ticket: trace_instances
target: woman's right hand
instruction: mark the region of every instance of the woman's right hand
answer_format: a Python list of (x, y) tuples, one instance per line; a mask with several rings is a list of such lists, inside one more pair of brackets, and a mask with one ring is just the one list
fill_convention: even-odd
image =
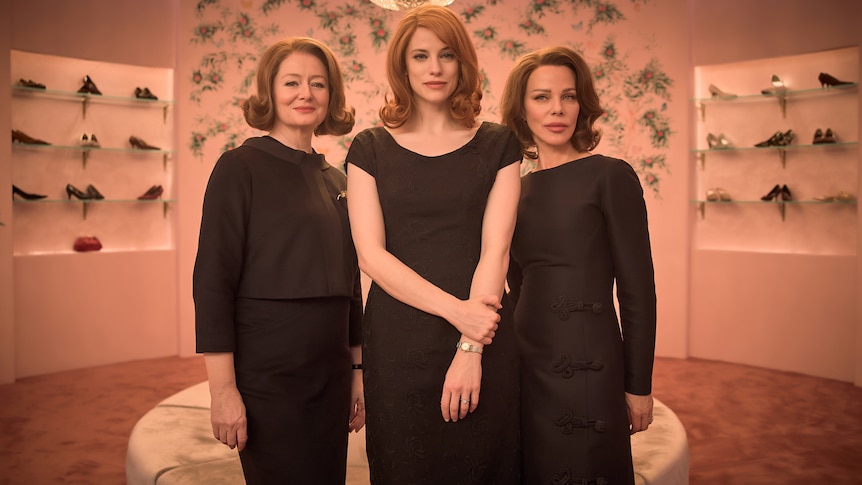
[(233, 386), (211, 393), (211, 423), (215, 438), (232, 449), (236, 448), (242, 452), (248, 440), (247, 429), (246, 410), (239, 391), (235, 386)]
[(451, 316), (447, 317), (448, 321), (465, 336), (484, 345), (491, 344), (496, 332), (501, 317), (496, 310), (501, 308), (500, 297), (493, 295), (482, 295), (465, 300), (461, 300), (457, 303)]

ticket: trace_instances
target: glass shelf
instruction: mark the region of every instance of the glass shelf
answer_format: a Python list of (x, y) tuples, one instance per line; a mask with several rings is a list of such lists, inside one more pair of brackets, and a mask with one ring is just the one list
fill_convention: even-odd
[(86, 219), (89, 205), (92, 204), (130, 203), (145, 204), (154, 204), (159, 203), (163, 204), (163, 217), (166, 217), (169, 205), (177, 200), (173, 199), (154, 199), (150, 200), (130, 199), (89, 199), (85, 200), (75, 199), (50, 199), (46, 198), (31, 200), (14, 198), (12, 203), (21, 204), (47, 204), (62, 203), (67, 204), (74, 203), (78, 203), (82, 205), (82, 209), (83, 219)]
[(141, 98), (121, 96), (103, 95), (96, 95), (89, 93), (85, 93), (57, 90), (32, 88), (15, 84), (11, 86), (13, 94), (21, 96), (31, 95), (55, 98), (81, 102), (82, 104), (82, 115), (86, 120), (86, 114), (89, 103), (94, 102), (100, 102), (114, 104), (138, 105), (159, 108), (163, 108), (163, 122), (167, 122), (167, 115), (169, 106), (174, 102), (171, 100), (156, 100)]
[(154, 150), (133, 148), (96, 147), (73, 145), (36, 144), (28, 143), (13, 142), (11, 146), (15, 147), (30, 148), (50, 150), (70, 150), (81, 151), (83, 168), (85, 168), (90, 152), (106, 152), (123, 153), (146, 154), (161, 154), (163, 161), (163, 169), (165, 171), (168, 159), (174, 152), (174, 150), (152, 149)]
[(841, 205), (846, 206), (856, 206), (858, 200), (833, 200), (829, 201), (809, 200), (776, 201), (750, 200), (713, 201), (697, 199), (689, 201), (697, 204), (701, 219), (705, 219), (705, 209), (707, 204), (714, 205), (757, 205), (768, 206), (770, 205), (777, 206), (781, 215), (782, 221), (785, 221), (785, 211), (786, 205), (813, 206)]
[(777, 100), (782, 111), (782, 116), (786, 118), (786, 110), (787, 100), (800, 99), (811, 97), (815, 97), (853, 93), (858, 91), (859, 83), (852, 83), (835, 86), (810, 88), (795, 90), (788, 90), (779, 95), (775, 94), (764, 94), (760, 93), (752, 94), (744, 94), (733, 97), (722, 97), (718, 96), (705, 98), (692, 98), (693, 102), (697, 103), (697, 108), (700, 112), (701, 116), (701, 121), (705, 121), (706, 115), (706, 106), (712, 104), (716, 105), (726, 103), (744, 103), (761, 102), (773, 100)]
[(745, 152), (770, 151), (774, 150), (778, 153), (783, 167), (786, 167), (786, 155), (787, 151), (800, 150), (816, 148), (826, 149), (832, 147), (844, 148), (859, 145), (856, 140), (851, 142), (844, 142), (813, 144), (803, 144), (779, 146), (755, 147), (735, 147), (716, 149), (691, 149), (690, 151), (696, 154), (698, 159), (701, 163), (701, 169), (705, 168), (706, 153), (739, 152)]

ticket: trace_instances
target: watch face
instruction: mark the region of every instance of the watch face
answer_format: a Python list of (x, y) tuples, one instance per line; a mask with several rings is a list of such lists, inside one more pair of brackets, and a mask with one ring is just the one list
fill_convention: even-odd
[(465, 351), (469, 351), (470, 349), (470, 344), (466, 342), (463, 342), (461, 345), (461, 349)]

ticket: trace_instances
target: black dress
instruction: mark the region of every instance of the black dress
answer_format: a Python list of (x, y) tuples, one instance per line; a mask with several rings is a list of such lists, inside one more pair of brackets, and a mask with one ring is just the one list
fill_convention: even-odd
[[(517, 354), (510, 304), (504, 299), (498, 333), (481, 358), (483, 371), (478, 409), (459, 422), (443, 422), (440, 405), (445, 375), (454, 356), (460, 332), (448, 322), (400, 302), (373, 283), (369, 291), (363, 323), (363, 352), (366, 405), (366, 438), (372, 484), (513, 484), (519, 481)], [(449, 154), (435, 157), (422, 156), (400, 146), (383, 127), (366, 130), (356, 135), (346, 159), (375, 178), (385, 224), (387, 250), (428, 281), (460, 299), (468, 299), (473, 274), (479, 260), (482, 219), (488, 196), (498, 170), (521, 159), (517, 141), (506, 127), (484, 122), (470, 142)]]
[[(516, 305), (515, 316), (521, 363), (523, 473), (527, 484), (634, 484), (628, 421), (624, 393), (650, 394), (655, 337), (656, 301), (646, 210), (638, 177), (625, 161), (595, 155), (523, 176), (509, 282)], [(616, 280), (623, 339), (614, 306), (613, 287)]]
[(194, 273), (197, 352), (234, 352), (237, 385), (246, 407), (249, 440), (240, 457), (248, 484), (343, 484), (345, 479), (350, 398), (352, 378), (350, 345), (358, 345), (361, 337), (361, 299), (358, 268), (350, 234), (344, 192), (347, 178), (321, 156), (294, 150), (269, 137), (250, 138), (240, 147), (223, 154), (212, 171), (204, 201), (197, 258)]

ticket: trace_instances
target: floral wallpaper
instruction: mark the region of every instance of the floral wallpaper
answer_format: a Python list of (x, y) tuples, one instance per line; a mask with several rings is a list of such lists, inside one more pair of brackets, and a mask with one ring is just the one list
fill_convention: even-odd
[[(191, 132), (180, 134), (181, 140), (198, 158), (214, 163), (221, 152), (240, 145), (245, 138), (262, 134), (246, 125), (238, 104), (249, 95), (258, 58), (268, 45), (282, 38), (299, 35), (313, 37), (327, 43), (341, 60), (349, 102), (358, 110), (355, 131), (343, 137), (315, 139), (315, 146), (333, 164), (340, 167), (353, 136), (362, 129), (381, 124), (377, 114), (386, 92), (385, 61), (386, 46), (402, 13), (383, 9), (366, 0), (202, 0), (182, 3), (182, 8), (194, 8), (194, 27), (188, 31), (188, 50), (194, 58), (180, 65), (189, 69), (176, 74), (192, 85), (188, 101), (194, 120)], [(520, 55), (547, 45), (568, 45), (583, 55), (592, 69), (606, 114), (600, 122), (604, 137), (596, 152), (628, 160), (640, 176), (645, 190), (660, 198), (661, 181), (671, 173), (667, 157), (674, 131), (667, 110), (674, 82), (663, 69), (656, 40), (646, 41), (629, 34), (632, 21), (652, 6), (650, 0), (457, 0), (449, 7), (461, 16), (474, 40), (484, 77), (483, 120), (499, 121), (499, 97), (510, 67)], [(526, 162), (523, 171), (532, 169)]]

